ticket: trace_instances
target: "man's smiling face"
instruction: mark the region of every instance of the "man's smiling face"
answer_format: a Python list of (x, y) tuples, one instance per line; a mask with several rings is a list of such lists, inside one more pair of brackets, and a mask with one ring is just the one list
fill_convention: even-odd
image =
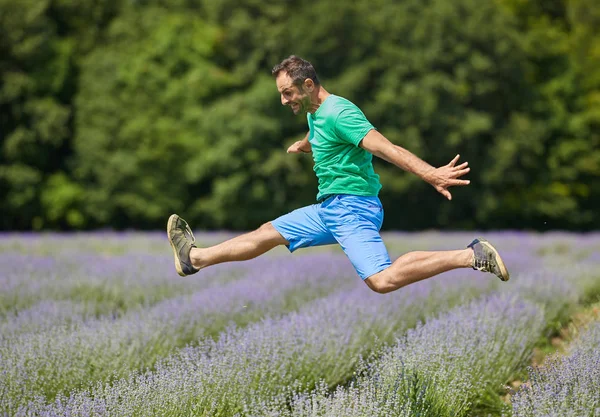
[(276, 85), (281, 97), (281, 101), (282, 105), (288, 106), (291, 108), (295, 115), (308, 112), (311, 107), (310, 86), (303, 84), (299, 86), (293, 83), (293, 82), (286, 72), (282, 71), (278, 75), (276, 79)]

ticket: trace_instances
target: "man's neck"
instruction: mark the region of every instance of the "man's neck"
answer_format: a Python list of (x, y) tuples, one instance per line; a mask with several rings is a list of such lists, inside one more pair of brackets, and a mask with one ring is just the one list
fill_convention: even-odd
[(311, 108), (310, 113), (314, 114), (320, 106), (330, 94), (330, 93), (325, 90), (322, 86), (319, 86), (318, 91), (317, 91), (315, 96), (311, 101)]

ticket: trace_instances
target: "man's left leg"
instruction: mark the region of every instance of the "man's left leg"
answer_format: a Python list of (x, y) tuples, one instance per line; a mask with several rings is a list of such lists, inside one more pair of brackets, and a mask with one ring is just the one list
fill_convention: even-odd
[(484, 239), (475, 239), (466, 249), (447, 251), (418, 251), (410, 252), (402, 256), (386, 269), (365, 279), (365, 283), (373, 290), (380, 293), (387, 293), (421, 280), (458, 268), (471, 268), (485, 272), (493, 273), (503, 281), (509, 281), (509, 273), (497, 250), (488, 242)]

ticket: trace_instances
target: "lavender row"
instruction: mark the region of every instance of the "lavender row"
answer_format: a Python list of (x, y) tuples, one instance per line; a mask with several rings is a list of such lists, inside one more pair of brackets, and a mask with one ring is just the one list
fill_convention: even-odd
[[(247, 271), (248, 265), (233, 264), (216, 266), (203, 272), (204, 281), (194, 280), (181, 280), (175, 272), (166, 233), (110, 232), (68, 234), (50, 233), (38, 234), (34, 233), (0, 234), (0, 319), (4, 316), (13, 316), (23, 310), (36, 307), (38, 303), (52, 301), (70, 301), (85, 307), (83, 314), (98, 316), (120, 314), (130, 309), (143, 308), (163, 299), (193, 292), (218, 282), (219, 286), (226, 280), (235, 280)], [(213, 244), (229, 236), (228, 233), (205, 233), (198, 234), (198, 245)]]
[(581, 305), (600, 296), (600, 277), (598, 273), (600, 265), (600, 258), (593, 256), (587, 256), (581, 259), (560, 255), (542, 257), (523, 251), (519, 252), (507, 250), (503, 257), (512, 270), (511, 280), (499, 288), (499, 292), (518, 295), (544, 306), (547, 318), (548, 330), (552, 331), (561, 326), (570, 319), (570, 315)]
[(369, 292), (363, 287), (335, 294), (309, 304), (300, 310), (280, 318), (269, 318), (243, 329), (231, 328), (221, 334), (217, 340), (206, 339), (196, 347), (184, 349), (160, 362), (155, 372), (137, 373), (110, 384), (99, 384), (89, 391), (75, 391), (68, 397), (59, 397), (54, 404), (45, 406), (43, 400), (30, 404), (28, 410), (22, 409), (18, 415), (140, 415), (192, 415), (231, 416), (245, 411), (254, 401), (275, 398), (283, 402), (289, 393), (285, 388), (308, 389), (322, 379), (330, 387), (350, 379), (360, 356), (368, 354), (392, 339), (393, 335), (413, 326), (420, 320), (465, 300), (489, 291), (496, 286), (493, 279), (462, 278), (452, 273), (444, 279), (426, 281), (408, 287), (394, 297), (385, 297)]
[(83, 305), (85, 315), (108, 315), (121, 314), (131, 309), (143, 308), (166, 298), (188, 293), (204, 288), (239, 278), (245, 271), (240, 265), (219, 265), (203, 273), (204, 281), (182, 279), (175, 273), (167, 242), (165, 246), (165, 252), (161, 255), (132, 253), (108, 256), (91, 253), (63, 254), (45, 257), (7, 252), (0, 254), (0, 318), (13, 318), (21, 311), (33, 307), (40, 302), (55, 301), (70, 301)]
[[(48, 330), (55, 326), (64, 327), (76, 327), (93, 319), (100, 318), (115, 320), (128, 311), (143, 313), (157, 303), (164, 301), (168, 304), (170, 297), (180, 303), (179, 298), (191, 294), (211, 290), (215, 293), (223, 292), (223, 287), (244, 279), (252, 281), (261, 276), (271, 287), (281, 280), (284, 286), (289, 284), (284, 277), (289, 275), (291, 279), (319, 279), (329, 274), (328, 270), (351, 277), (354, 272), (341, 256), (326, 257), (324, 254), (302, 260), (297, 258), (280, 259), (274, 258), (263, 258), (236, 265), (218, 265), (191, 277), (182, 278), (176, 275), (171, 255), (165, 265), (162, 258), (147, 259), (143, 264), (147, 267), (148, 274), (136, 275), (134, 269), (126, 266), (138, 260), (133, 256), (127, 263), (125, 258), (115, 258), (103, 261), (96, 259), (95, 263), (103, 266), (93, 275), (86, 275), (79, 268), (68, 275), (59, 276), (49, 288), (41, 288), (23, 279), (23, 287), (40, 299), (27, 308), (8, 313), (0, 322), (0, 337), (21, 333)], [(300, 266), (307, 262), (322, 266), (319, 274), (307, 268), (308, 276), (302, 275)], [(83, 289), (93, 295), (87, 298), (82, 297)], [(85, 267), (94, 269), (94, 262), (89, 262)], [(111, 304), (119, 304), (119, 309), (109, 308)], [(78, 292), (79, 297), (74, 297), (73, 292)]]
[[(48, 232), (44, 233), (0, 233), (0, 252), (9, 252), (32, 256), (51, 257), (92, 253), (107, 256), (122, 255), (126, 253), (135, 254), (145, 254), (160, 255), (169, 250), (165, 232), (141, 232), (131, 231), (123, 232), (101, 231), (93, 232), (61, 233)], [(221, 232), (203, 232), (196, 234), (198, 245), (202, 246), (215, 244), (233, 236), (233, 233)]]
[(48, 331), (54, 327), (75, 327), (80, 324), (89, 321), (94, 320), (96, 316), (85, 303), (68, 300), (42, 300), (29, 308), (8, 314), (3, 320), (0, 320), (0, 340), (14, 337), (20, 334), (44, 331)]
[[(104, 318), (78, 322), (75, 318), (68, 326), (51, 326), (45, 330), (28, 333), (2, 334), (0, 338), (0, 373), (3, 377), (0, 381), (0, 410), (8, 412), (38, 396), (51, 399), (58, 393), (87, 386), (92, 383), (126, 375), (131, 371), (152, 366), (156, 360), (170, 353), (176, 348), (192, 343), (201, 337), (214, 336), (233, 322), (242, 325), (258, 320), (266, 315), (278, 315), (314, 299), (338, 290), (359, 284), (349, 263), (342, 256), (312, 255), (285, 262), (265, 259), (254, 263), (255, 268), (244, 278), (222, 287), (215, 287), (186, 296), (165, 300), (150, 308), (129, 313), (119, 318)], [(203, 279), (200, 273), (197, 279)]]
[(512, 398), (512, 416), (517, 417), (532, 417), (536, 416), (563, 417), (596, 416), (600, 415), (600, 323), (596, 322), (590, 328), (578, 341), (568, 356), (553, 356), (542, 367), (529, 369), (529, 381), (521, 387)]
[(595, 258), (596, 262), (600, 261), (600, 233), (582, 233), (552, 232), (540, 233), (508, 231), (504, 232), (443, 232), (432, 231), (419, 233), (405, 232), (389, 232), (382, 234), (391, 254), (404, 252), (412, 250), (432, 250), (457, 249), (463, 247), (476, 236), (483, 236), (499, 247), (503, 255), (512, 251), (529, 255), (530, 262), (535, 262), (537, 257), (546, 264), (558, 265), (566, 260), (572, 262)]
[(331, 396), (323, 385), (310, 394), (297, 395), (292, 402), (290, 411), (283, 403), (277, 407), (267, 403), (255, 408), (249, 415), (263, 416), (326, 417), (345, 416), (349, 417), (394, 416), (410, 417), (415, 416), (467, 416), (487, 394), (497, 397), (494, 393), (528, 358), (531, 350), (544, 325), (543, 309), (535, 304), (522, 300), (515, 296), (494, 295), (457, 308), (409, 331), (379, 357), (372, 362), (364, 365), (360, 377), (347, 388), (339, 387)]

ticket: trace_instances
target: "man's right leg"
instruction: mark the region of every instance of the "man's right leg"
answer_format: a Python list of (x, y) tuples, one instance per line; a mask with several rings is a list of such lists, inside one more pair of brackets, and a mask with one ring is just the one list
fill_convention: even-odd
[(269, 222), (253, 231), (236, 237), (211, 247), (203, 248), (199, 248), (195, 247), (191, 249), (190, 256), (191, 261), (194, 268), (199, 269), (216, 264), (225, 262), (249, 260), (263, 254), (277, 246), (290, 244)]
[(249, 260), (266, 252), (279, 245), (286, 245), (291, 252), (304, 247), (324, 245), (336, 243), (335, 238), (322, 222), (317, 209), (318, 205), (311, 205), (293, 211), (261, 226), (259, 229), (234, 238), (214, 246), (205, 248), (196, 248), (194, 236), (187, 222), (175, 214), (170, 217), (167, 226), (169, 241), (173, 249), (176, 269), (179, 275), (184, 276), (194, 274), (200, 269), (212, 265), (225, 262)]
[(195, 244), (195, 238), (187, 222), (174, 213), (169, 219), (167, 225), (167, 234), (173, 251), (176, 270), (180, 276), (191, 275), (208, 266), (224, 262), (248, 260), (258, 256), (277, 246), (289, 243), (270, 223), (266, 223), (256, 230), (234, 238), (214, 246), (205, 248), (198, 248)]

